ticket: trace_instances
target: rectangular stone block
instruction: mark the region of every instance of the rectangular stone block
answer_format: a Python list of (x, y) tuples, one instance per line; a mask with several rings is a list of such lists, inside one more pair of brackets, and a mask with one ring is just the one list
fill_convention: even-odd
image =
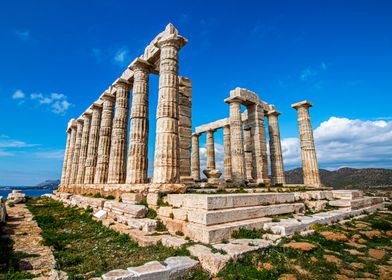
[(130, 267), (126, 269), (138, 277), (134, 279), (147, 280), (168, 280), (169, 278), (169, 273), (170, 271), (163, 265), (160, 262), (156, 261), (150, 261), (152, 262), (148, 262), (141, 266), (135, 267)]
[(353, 199), (360, 198), (363, 196), (363, 192), (359, 190), (333, 190), (332, 193), (334, 198), (337, 199)]
[(135, 204), (140, 202), (141, 201), (145, 198), (143, 194), (141, 193), (124, 193), (121, 195), (121, 199), (123, 203)]

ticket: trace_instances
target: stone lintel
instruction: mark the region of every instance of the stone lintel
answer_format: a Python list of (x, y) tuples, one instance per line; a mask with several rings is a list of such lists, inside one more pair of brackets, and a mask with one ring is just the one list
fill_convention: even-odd
[(304, 101), (298, 102), (294, 104), (291, 105), (291, 107), (297, 109), (301, 107), (305, 107), (308, 108), (313, 106), (312, 103), (308, 102), (310, 101), (305, 100)]
[(240, 96), (231, 96), (225, 99), (224, 100), (225, 103), (228, 103), (237, 102), (241, 104), (245, 104), (243, 103), (247, 100), (246, 99)]
[(132, 83), (133, 81), (134, 72), (128, 67), (123, 73), (122, 72), (121, 78), (128, 81), (128, 82)]
[(121, 78), (117, 78), (113, 83), (112, 86), (112, 90), (116, 88), (115, 87), (119, 84), (123, 83), (124, 84), (130, 85), (132, 83), (127, 80), (120, 77)]
[(281, 115), (281, 112), (280, 112), (276, 110), (270, 110), (272, 111), (268, 111), (267, 114), (268, 115), (274, 115), (278, 116)]
[(134, 59), (128, 67), (130, 70), (135, 71), (135, 69), (142, 68), (140, 69), (145, 69), (149, 71), (151, 71), (154, 66), (153, 64), (152, 64), (140, 57), (139, 57), (135, 59)]
[(229, 125), (229, 119), (227, 118), (223, 119), (221, 119), (210, 123), (199, 126), (195, 128), (195, 133), (200, 135), (201, 134), (208, 131), (213, 130), (215, 130), (223, 127), (224, 126)]

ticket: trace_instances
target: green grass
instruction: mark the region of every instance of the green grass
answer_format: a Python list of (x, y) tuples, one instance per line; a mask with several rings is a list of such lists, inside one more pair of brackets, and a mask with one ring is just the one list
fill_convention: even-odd
[(124, 269), (130, 266), (137, 266), (153, 260), (163, 260), (169, 256), (182, 255), (187, 254), (186, 250), (181, 249), (177, 250), (159, 245), (147, 247), (139, 247), (128, 235), (120, 234), (103, 226), (100, 222), (93, 220), (89, 211), (69, 207), (65, 207), (59, 202), (45, 198), (36, 198), (28, 201), (27, 205), (42, 230), (43, 241), (44, 245), (53, 246), (58, 268), (68, 273), (70, 279), (82, 279), (77, 275), (89, 272), (93, 272), (91, 277), (99, 276), (108, 271), (120, 268)]

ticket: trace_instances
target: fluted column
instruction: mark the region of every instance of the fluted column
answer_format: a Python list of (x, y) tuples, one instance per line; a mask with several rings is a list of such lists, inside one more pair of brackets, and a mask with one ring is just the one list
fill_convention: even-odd
[(113, 119), (113, 115), (115, 98), (114, 96), (107, 92), (102, 96), (103, 101), (103, 105), (101, 121), (99, 137), (98, 152), (97, 163), (94, 181), (95, 184), (102, 184), (107, 182), (109, 164), (109, 160), (111, 144), (111, 135)]
[(64, 154), (64, 158), (63, 163), (61, 180), (60, 185), (64, 185), (66, 182), (67, 163), (69, 159), (70, 155), (70, 151), (71, 133), (71, 124), (73, 120), (70, 120), (68, 123), (66, 132), (67, 134), (66, 146)]
[(271, 167), (271, 175), (273, 184), (285, 184), (285, 178), (283, 161), (281, 143), (279, 126), (278, 121), (278, 117), (281, 113), (275, 110), (272, 110), (267, 113), (268, 120), (269, 138), (270, 155)]
[(114, 86), (116, 90), (115, 95), (115, 113), (113, 121), (112, 133), (111, 138), (111, 144), (109, 162), (109, 167), (107, 183), (112, 184), (118, 184), (125, 183), (126, 173), (126, 151), (127, 145), (128, 123), (130, 85), (128, 81), (122, 79), (118, 79)]
[(261, 106), (256, 104), (252, 104), (247, 107), (248, 111), (248, 119), (251, 123), (251, 129), (253, 144), (253, 166), (255, 175), (255, 179), (257, 183), (270, 184), (270, 180), (268, 176), (268, 160), (267, 153), (266, 136), (264, 120), (264, 111)]
[(77, 119), (77, 131), (74, 149), (74, 152), (72, 162), (72, 167), (70, 180), (70, 184), (75, 184), (76, 182), (79, 164), (81, 145), (81, 143), (83, 131), (83, 119)]
[(253, 146), (251, 133), (251, 129), (245, 129), (243, 130), (244, 144), (244, 155), (245, 159), (246, 179), (249, 181), (253, 181), (255, 174), (253, 166)]
[(158, 46), (161, 50), (160, 54), (159, 71), (159, 89), (157, 110), (156, 117), (156, 137), (155, 146), (154, 169), (154, 183), (179, 183), (179, 156), (178, 113), (178, 51), (186, 42), (184, 38), (175, 34), (171, 34), (163, 38), (158, 42)]
[(81, 145), (79, 161), (76, 183), (79, 184), (83, 184), (84, 182), (85, 170), (85, 161), (86, 163), (88, 145), (91, 122), (91, 119), (92, 115), (91, 111), (87, 111), (82, 115), (83, 123), (83, 130), (82, 134)]
[(229, 98), (224, 101), (229, 104), (230, 108), (230, 136), (231, 148), (232, 170), (232, 174), (233, 180), (241, 181), (245, 179), (245, 166), (244, 151), (242, 130), (241, 105), (242, 100), (238, 98)]
[(192, 157), (191, 155), (192, 162), (191, 167), (192, 165), (192, 176), (194, 181), (200, 181), (200, 165), (199, 146), (199, 138), (200, 134), (198, 134), (194, 133), (193, 135), (192, 133)]
[(65, 183), (66, 185), (70, 184), (71, 175), (73, 158), (75, 147), (76, 137), (77, 131), (77, 127), (76, 120), (74, 119), (72, 119), (70, 125), (71, 132), (70, 137), (69, 153), (67, 162), (67, 166), (65, 179)]
[(313, 132), (310, 120), (309, 108), (313, 105), (307, 101), (304, 101), (293, 104), (292, 107), (297, 110), (298, 116), (298, 121), (300, 137), (301, 155), (302, 161), (302, 165), (304, 180), (304, 185), (312, 187), (320, 187), (321, 185), (317, 159), (315, 147), (314, 143)]
[(98, 146), (99, 140), (99, 135), (101, 119), (102, 109), (102, 105), (96, 102), (91, 105), (92, 117), (90, 130), (88, 147), (85, 171), (84, 184), (93, 184), (94, 182), (95, 171), (97, 163)]
[(214, 134), (215, 130), (210, 130), (206, 132), (206, 157), (207, 161), (205, 162), (207, 163), (206, 168), (208, 170), (212, 170), (216, 169), (215, 156), (214, 136)]
[(223, 132), (224, 152), (224, 179), (227, 180), (232, 180), (232, 169), (231, 154), (230, 127), (231, 126), (227, 125), (223, 127)]
[(126, 183), (146, 183), (148, 180), (148, 144), (149, 122), (148, 116), (149, 92), (149, 79), (150, 65), (145, 61), (139, 58), (132, 63), (131, 68), (134, 72), (134, 78), (132, 94), (132, 104), (130, 118), (130, 132), (129, 137), (128, 160)]

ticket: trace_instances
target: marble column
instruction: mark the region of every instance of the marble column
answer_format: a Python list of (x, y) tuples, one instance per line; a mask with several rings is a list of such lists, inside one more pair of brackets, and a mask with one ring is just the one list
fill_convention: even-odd
[(231, 148), (232, 170), (232, 176), (233, 180), (237, 181), (241, 181), (245, 180), (245, 174), (246, 176), (245, 167), (244, 149), (243, 142), (242, 124), (241, 113), (241, 104), (243, 100), (237, 97), (225, 99), (225, 103), (229, 103), (230, 111), (230, 136)]
[(151, 69), (151, 65), (142, 59), (139, 58), (131, 64), (131, 68), (134, 72), (134, 78), (132, 94), (132, 104), (130, 118), (130, 132), (129, 136), (128, 159), (126, 183), (148, 183), (148, 144), (149, 122), (148, 116), (149, 92), (149, 74)]
[(113, 115), (115, 98), (111, 93), (105, 92), (106, 93), (102, 96), (103, 104), (101, 122), (100, 128), (98, 150), (97, 163), (94, 180), (94, 184), (102, 184), (107, 183), (108, 172), (109, 164), (109, 160), (111, 144), (111, 136), (113, 119)]
[(231, 154), (230, 127), (231, 126), (227, 125), (223, 127), (223, 132), (224, 152), (224, 178), (227, 182), (228, 181), (232, 180), (232, 169)]
[(94, 182), (95, 171), (97, 163), (98, 146), (99, 140), (99, 135), (101, 119), (102, 109), (102, 105), (96, 102), (91, 105), (92, 117), (88, 144), (86, 164), (85, 165), (85, 171), (84, 184), (93, 184)]
[(313, 132), (310, 119), (309, 109), (312, 105), (310, 102), (306, 101), (296, 103), (291, 106), (297, 110), (298, 116), (298, 121), (300, 137), (301, 154), (304, 183), (306, 186), (313, 187), (321, 187), (321, 184), (317, 160), (315, 147), (314, 143)]
[(158, 101), (156, 117), (156, 134), (154, 164), (154, 183), (179, 183), (179, 152), (178, 119), (179, 119), (178, 96), (179, 87), (178, 80), (178, 51), (187, 41), (183, 38), (175, 33), (162, 37), (157, 44), (160, 49), (159, 76), (159, 86)]
[(283, 161), (281, 143), (279, 126), (278, 121), (278, 117), (281, 113), (275, 110), (267, 112), (269, 135), (270, 161), (271, 161), (271, 172), (272, 182), (274, 185), (279, 184), (285, 185), (285, 178)]
[(109, 162), (109, 167), (107, 183), (112, 184), (120, 184), (125, 183), (126, 174), (127, 148), (128, 122), (130, 86), (131, 87), (129, 82), (123, 79), (118, 79), (114, 85), (115, 91), (115, 112), (113, 120), (111, 140), (111, 144)]
[(253, 146), (251, 133), (251, 129), (249, 128), (250, 129), (245, 129), (243, 130), (244, 144), (244, 155), (245, 159), (246, 179), (250, 182), (252, 182), (255, 177), (256, 173), (254, 172), (253, 163)]
[(71, 173), (72, 167), (73, 157), (76, 139), (77, 129), (76, 119), (72, 119), (70, 125), (71, 132), (70, 137), (70, 141), (69, 150), (68, 148), (69, 153), (67, 161), (67, 166), (66, 170), (65, 183), (66, 185), (70, 184)]
[(85, 161), (86, 163), (88, 145), (90, 129), (91, 123), (92, 113), (91, 111), (87, 111), (82, 115), (83, 123), (83, 129), (81, 143), (80, 155), (79, 159), (79, 163), (76, 181), (77, 184), (82, 184), (84, 183), (85, 171)]
[(71, 119), (68, 123), (66, 132), (67, 134), (66, 146), (64, 154), (64, 158), (63, 163), (61, 180), (60, 185), (64, 185), (66, 182), (67, 163), (70, 156), (70, 151), (71, 133), (71, 125), (72, 121)]
[(193, 133), (192, 136), (192, 152), (191, 156), (192, 162), (191, 166), (192, 170), (192, 176), (194, 181), (200, 181), (200, 164), (199, 145), (199, 138), (200, 134)]
[(206, 169), (208, 170), (212, 170), (216, 169), (215, 156), (215, 155), (214, 134), (215, 130), (208, 130), (206, 133)]
[(73, 156), (72, 163), (71, 175), (70, 180), (70, 184), (76, 184), (77, 175), (78, 171), (80, 155), (81, 146), (81, 142), (83, 133), (83, 119), (77, 119), (77, 131), (75, 143)]
[(263, 183), (267, 185), (270, 184), (270, 180), (268, 176), (268, 160), (267, 153), (266, 136), (264, 120), (264, 110), (260, 105), (256, 104), (251, 105), (247, 106), (248, 112), (248, 119), (251, 123), (251, 129), (253, 144), (253, 166), (255, 175), (255, 179), (257, 183)]

